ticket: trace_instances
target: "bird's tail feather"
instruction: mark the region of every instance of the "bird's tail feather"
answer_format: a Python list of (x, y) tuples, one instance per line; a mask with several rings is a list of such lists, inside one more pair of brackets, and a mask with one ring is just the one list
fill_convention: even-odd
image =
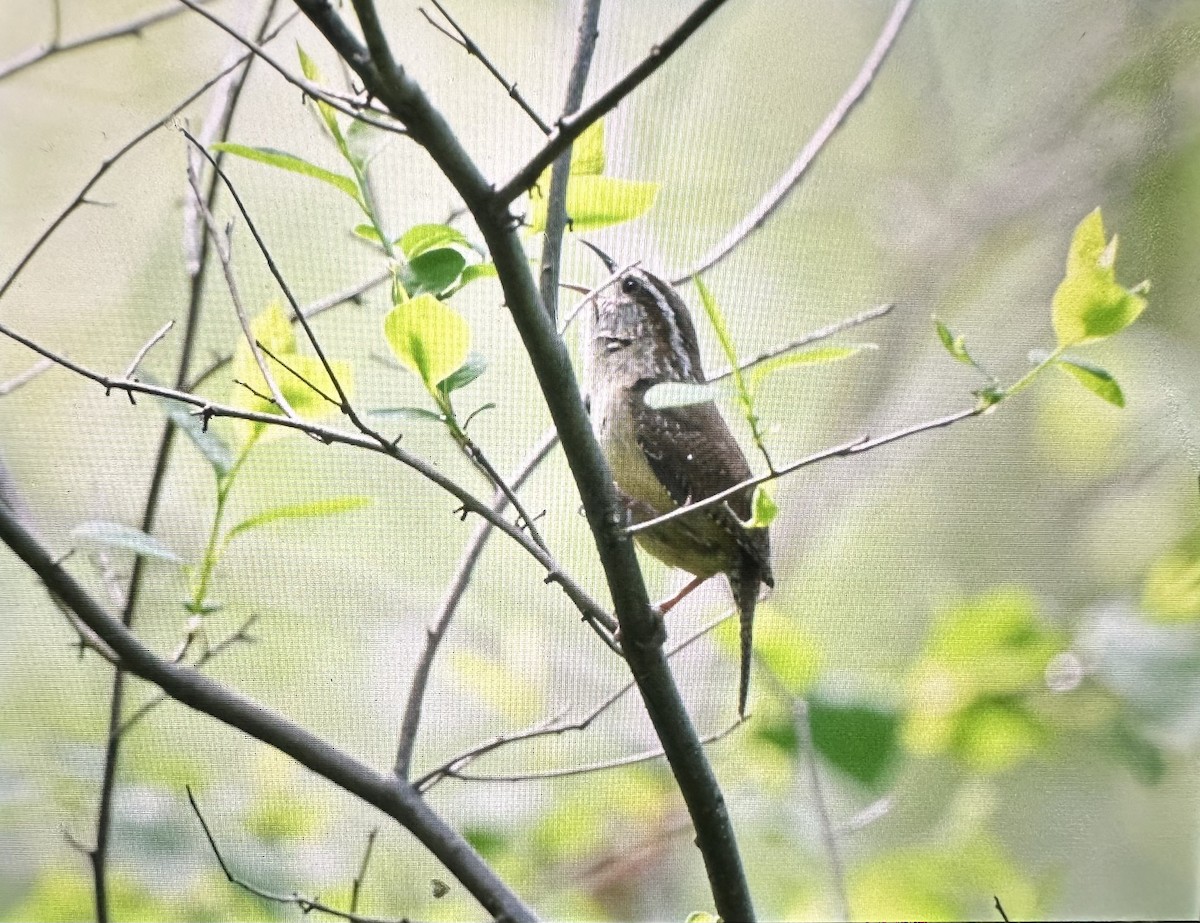
[(748, 700), (753, 648), (753, 623), (758, 595), (761, 584), (761, 577), (756, 568), (747, 568), (729, 574), (729, 581), (739, 615), (741, 660), (738, 699), (738, 716), (744, 718)]

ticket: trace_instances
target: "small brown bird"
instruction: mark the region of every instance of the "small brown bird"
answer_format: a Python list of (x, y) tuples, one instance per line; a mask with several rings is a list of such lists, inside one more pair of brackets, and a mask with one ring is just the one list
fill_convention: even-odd
[[(701, 383), (705, 381), (695, 330), (687, 308), (672, 286), (643, 269), (630, 269), (594, 299), (586, 335), (591, 425), (614, 476), (615, 486), (634, 523), (640, 523), (728, 489), (752, 476), (747, 460), (713, 401), (660, 409), (649, 408), (644, 399), (649, 388), (664, 382)], [(750, 675), (753, 619), (760, 585), (773, 586), (767, 529), (750, 527), (752, 490), (748, 488), (720, 503), (635, 535), (642, 548), (665, 563), (692, 573), (697, 578), (660, 608), (665, 612), (699, 584), (718, 573), (726, 574), (740, 616), (741, 670), (738, 703), (739, 715), (745, 715)], [(613, 273), (619, 268), (611, 258), (585, 241)]]

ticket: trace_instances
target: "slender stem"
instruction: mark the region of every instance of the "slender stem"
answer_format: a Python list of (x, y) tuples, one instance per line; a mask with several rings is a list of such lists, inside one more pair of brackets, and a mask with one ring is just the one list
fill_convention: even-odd
[(809, 772), (809, 779), (814, 807), (816, 811), (826, 857), (830, 867), (830, 876), (838, 907), (839, 916), (843, 921), (852, 919), (846, 883), (845, 870), (821, 780), (816, 748), (812, 735), (809, 705), (803, 697), (796, 697), (792, 699), (793, 709), (793, 719)]
[(546, 168), (589, 127), (614, 108), (660, 67), (724, 4), (725, 0), (703, 0), (689, 16), (671, 33), (659, 43), (653, 46), (648, 55), (595, 101), (569, 118), (561, 119), (548, 143), (495, 192), (495, 201), (507, 205), (531, 187)]
[(677, 285), (709, 270), (725, 259), (754, 231), (761, 227), (797, 186), (828, 142), (841, 126), (850, 112), (865, 95), (895, 41), (914, 0), (897, 0), (881, 33), (854, 80), (798, 155), (787, 171), (736, 227), (689, 271), (670, 281)]
[[(552, 321), (557, 323), (558, 293), (561, 268), (561, 252), (564, 231), (570, 218), (565, 211), (572, 149), (569, 145), (554, 161), (547, 198), (547, 211), (540, 271), (540, 292), (543, 304)], [(582, 0), (573, 64), (571, 68), (565, 102), (559, 122), (576, 112), (581, 104), (599, 33), (598, 25), (601, 0)]]

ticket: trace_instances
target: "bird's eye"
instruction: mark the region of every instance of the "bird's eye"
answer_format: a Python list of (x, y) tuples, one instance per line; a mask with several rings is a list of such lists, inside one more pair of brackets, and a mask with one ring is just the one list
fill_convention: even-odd
[(627, 277), (621, 281), (621, 289), (624, 294), (632, 294), (639, 290), (640, 286), (636, 279), (632, 277)]

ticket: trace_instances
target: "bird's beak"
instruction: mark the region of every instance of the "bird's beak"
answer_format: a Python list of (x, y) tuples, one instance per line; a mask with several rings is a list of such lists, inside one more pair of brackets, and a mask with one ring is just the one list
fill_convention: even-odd
[(610, 273), (616, 272), (618, 267), (615, 261), (596, 246), (588, 241), (580, 238), (580, 242), (594, 252), (603, 262)]

